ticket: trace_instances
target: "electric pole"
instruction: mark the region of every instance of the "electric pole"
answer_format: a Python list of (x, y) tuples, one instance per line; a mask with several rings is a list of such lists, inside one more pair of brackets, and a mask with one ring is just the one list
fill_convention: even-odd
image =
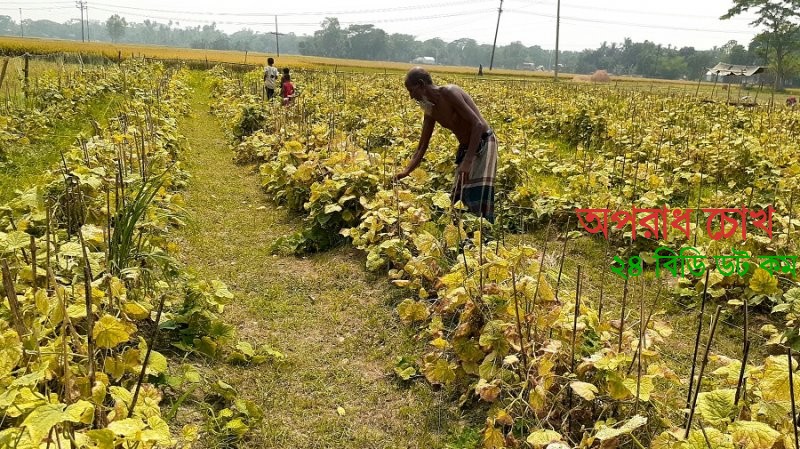
[(21, 37), (24, 37), (23, 21), (22, 8), (19, 8), (20, 18), (20, 33)]
[(82, 42), (85, 42), (85, 38), (84, 17), (85, 1), (83, 0), (76, 0), (76, 7), (80, 8), (81, 14), (81, 34)]
[(493, 67), (493, 61), (495, 52), (497, 36), (498, 36), (500, 17), (502, 12), (502, 8), (503, 0), (500, 0), (500, 5), (498, 11), (498, 13), (496, 29), (494, 40), (492, 50), (490, 61), (490, 65), (489, 70), (491, 71)]
[(555, 58), (554, 75), (554, 80), (558, 82), (559, 64), (559, 44), (560, 22), (560, 0), (557, 0), (557, 14), (556, 33)]
[(284, 34), (278, 32), (278, 17), (279, 16), (275, 15), (275, 26), (276, 30), (273, 32), (266, 32), (269, 34), (273, 34), (275, 35), (276, 43), (276, 50), (277, 56), (280, 56), (279, 47), (279, 40), (278, 36)]
[(88, 6), (88, 2), (84, 1), (84, 6), (86, 18), (86, 40), (90, 42), (90, 32), (89, 23)]

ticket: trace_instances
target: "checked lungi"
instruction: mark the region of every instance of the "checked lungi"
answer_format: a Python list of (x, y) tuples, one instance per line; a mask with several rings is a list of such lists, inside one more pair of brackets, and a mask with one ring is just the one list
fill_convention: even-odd
[(497, 161), (497, 141), (491, 129), (483, 134), (472, 165), (469, 176), (462, 186), (457, 172), (464, 160), (468, 146), (467, 144), (461, 144), (458, 149), (456, 160), (457, 167), (456, 172), (456, 177), (451, 196), (454, 205), (459, 199), (468, 209), (472, 213), (485, 218), (494, 224), (494, 183), (496, 175)]

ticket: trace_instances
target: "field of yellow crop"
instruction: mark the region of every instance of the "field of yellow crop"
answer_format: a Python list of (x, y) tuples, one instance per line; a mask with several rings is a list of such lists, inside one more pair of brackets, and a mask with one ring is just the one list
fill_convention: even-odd
[[(210, 65), (217, 63), (248, 64), (262, 65), (267, 57), (276, 55), (257, 52), (227, 51), (168, 47), (152, 45), (124, 44), (116, 44), (105, 42), (80, 42), (67, 40), (9, 37), (0, 37), (0, 54), (19, 55), (27, 52), (32, 54), (69, 53), (79, 53), (84, 55), (101, 56), (114, 60), (120, 58), (142, 57), (160, 59), (175, 59), (200, 62), (208, 61)], [(300, 68), (322, 67), (326, 68), (359, 69), (366, 71), (405, 71), (414, 65), (409, 63), (372, 61), (343, 59), (295, 55), (281, 55), (279, 65)], [(492, 71), (492, 75), (545, 78), (553, 75), (543, 72), (537, 72), (499, 69)], [(471, 67), (446, 66), (428, 66), (431, 71), (464, 74), (475, 74), (477, 69)]]

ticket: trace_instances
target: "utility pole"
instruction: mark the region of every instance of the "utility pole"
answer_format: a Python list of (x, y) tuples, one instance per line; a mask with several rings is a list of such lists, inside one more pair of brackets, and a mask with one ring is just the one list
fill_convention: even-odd
[(276, 44), (276, 53), (278, 57), (280, 56), (279, 49), (279, 43), (278, 20), (277, 15), (274, 16), (275, 20), (275, 28), (276, 28), (275, 32)]
[(502, 12), (502, 8), (503, 0), (500, 0), (500, 5), (498, 11), (496, 30), (493, 44), (490, 62), (490, 65), (489, 70), (491, 71), (493, 67), (493, 61), (495, 52), (497, 36), (498, 36), (500, 17)]
[(86, 40), (90, 42), (90, 32), (89, 23), (88, 6), (88, 2), (84, 0), (84, 8), (86, 12), (85, 14), (86, 16)]
[(559, 45), (560, 23), (560, 0), (557, 0), (557, 13), (556, 34), (555, 57), (554, 76), (554, 80), (558, 82), (559, 64)]
[(20, 36), (23, 37), (24, 37), (23, 20), (22, 8), (19, 8), (20, 18)]
[(275, 26), (276, 30), (273, 32), (266, 32), (269, 34), (273, 34), (275, 35), (276, 43), (276, 50), (277, 56), (280, 56), (279, 47), (279, 40), (278, 36), (284, 34), (278, 32), (278, 17), (279, 16), (275, 15)]
[(81, 34), (82, 42), (85, 42), (85, 38), (84, 17), (85, 1), (83, 0), (76, 0), (76, 7), (80, 8), (81, 14)]

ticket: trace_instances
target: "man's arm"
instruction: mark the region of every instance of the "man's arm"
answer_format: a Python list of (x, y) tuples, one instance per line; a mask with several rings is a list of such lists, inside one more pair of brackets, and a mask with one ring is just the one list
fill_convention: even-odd
[(467, 176), (469, 175), (477, 151), (480, 144), (481, 136), (488, 126), (477, 111), (466, 102), (465, 97), (467, 95), (461, 88), (448, 88), (442, 90), (445, 97), (453, 106), (455, 112), (463, 118), (470, 126), (470, 135), (467, 150), (459, 172)]
[(395, 181), (406, 177), (419, 166), (428, 148), (429, 143), (435, 124), (435, 120), (430, 116), (426, 114), (424, 117), (423, 124), (418, 147), (405, 170), (395, 175), (394, 179)]

